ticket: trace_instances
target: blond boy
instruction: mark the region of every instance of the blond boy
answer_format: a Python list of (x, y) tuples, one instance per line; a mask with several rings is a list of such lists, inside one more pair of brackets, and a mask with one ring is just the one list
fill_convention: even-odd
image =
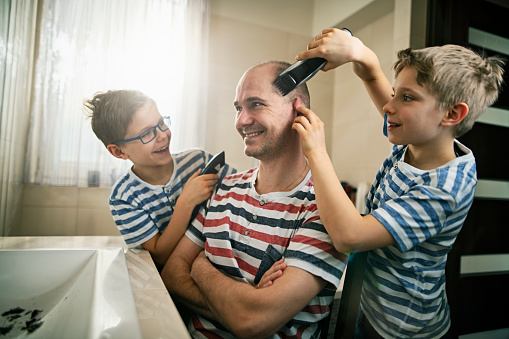
[(392, 153), (384, 162), (375, 179), (368, 195), (365, 216), (359, 214), (343, 190), (326, 151), (323, 123), (313, 112), (305, 108), (298, 108), (302, 115), (295, 119), (294, 127), (300, 134), (304, 153), (309, 161), (314, 181), (318, 209), (322, 220), (338, 251), (343, 252), (369, 251), (356, 334), (357, 338), (438, 338), (447, 337), (450, 324), (449, 308), (445, 291), (445, 268), (447, 256), (463, 224), (474, 197), (474, 188), (477, 182), (475, 160), (471, 151), (455, 139), (469, 130), (482, 112), (496, 100), (502, 81), (502, 60), (494, 57), (484, 58), (463, 47), (451, 45), (414, 50), (408, 49), (399, 52), (395, 66), (396, 78), (393, 88), (382, 72), (376, 55), (359, 40), (340, 30), (327, 28), (308, 45), (308, 50), (299, 54), (298, 59), (322, 57), (328, 60), (323, 70), (329, 70), (352, 61), (354, 71), (362, 80), (384, 120), (384, 133), (394, 145)]

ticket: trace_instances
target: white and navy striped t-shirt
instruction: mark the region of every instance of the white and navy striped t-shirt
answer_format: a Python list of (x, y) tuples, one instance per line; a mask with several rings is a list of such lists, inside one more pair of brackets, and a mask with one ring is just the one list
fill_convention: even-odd
[(455, 147), (461, 154), (448, 163), (433, 170), (426, 171), (417, 169), (404, 162), (407, 146), (394, 146), (392, 154), (385, 160), (374, 181), (367, 198), (367, 211), (379, 220), (396, 240), (396, 244), (369, 252), (361, 300), (361, 307), (366, 317), (379, 334), (386, 338), (410, 337), (415, 338), (437, 338), (445, 334), (450, 326), (450, 317), (445, 288), (445, 269), (447, 256), (463, 224), (474, 198), (474, 189), (477, 181), (475, 160), (471, 151), (455, 140)]
[[(131, 169), (113, 185), (110, 192), (109, 203), (112, 215), (117, 226), (127, 245), (131, 248), (138, 246), (149, 240), (158, 233), (162, 233), (171, 219), (176, 202), (189, 178), (200, 168), (204, 168), (213, 155), (207, 152), (197, 149), (190, 149), (172, 155), (174, 166), (172, 177), (166, 185), (151, 185), (138, 178)], [(219, 174), (221, 179), (226, 175), (232, 174), (236, 171), (225, 165)], [(195, 210), (194, 216), (198, 209)]]
[[(256, 192), (254, 186), (258, 170), (253, 169), (248, 171), (227, 177), (223, 180), (216, 193), (211, 199), (208, 209), (203, 206), (185, 235), (199, 246), (204, 248), (208, 258), (216, 267), (235, 279), (251, 284), (256, 284), (272, 264), (284, 256), (287, 265), (298, 267), (330, 283), (307, 306), (272, 337), (318, 338), (320, 331), (318, 322), (329, 314), (331, 304), (345, 266), (346, 257), (336, 251), (319, 217), (316, 205), (313, 184), (310, 171), (304, 180), (291, 192), (275, 192), (261, 195)], [(195, 315), (188, 325), (193, 338), (207, 338), (216, 335), (222, 338), (233, 338), (220, 324)]]

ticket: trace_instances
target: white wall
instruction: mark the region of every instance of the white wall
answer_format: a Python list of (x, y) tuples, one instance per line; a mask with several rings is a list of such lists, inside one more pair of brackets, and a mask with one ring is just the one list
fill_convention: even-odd
[[(350, 66), (346, 65), (341, 68), (335, 70), (332, 139), (332, 145), (331, 156), (334, 167), (340, 179), (348, 182), (355, 187), (362, 184), (370, 186), (385, 157), (390, 153), (392, 145), (382, 133), (383, 120), (380, 114), (370, 99), (361, 82), (354, 74)], [(388, 79), (393, 83), (393, 76), (392, 67), (398, 50), (409, 47), (410, 41), (410, 16), (411, 2), (406, 0), (384, 1), (377, 0), (377, 4), (373, 3), (361, 8), (359, 12), (355, 13), (356, 29), (353, 34), (362, 40), (364, 44), (370, 48), (377, 54), (383, 70)], [(364, 22), (359, 22), (359, 18), (366, 18)], [(342, 27), (344, 23), (340, 22), (337, 26)], [(350, 22), (348, 17), (345, 22)]]
[(314, 0), (258, 0), (254, 1), (250, 0), (211, 0), (211, 10), (212, 14), (225, 18), (234, 19), (238, 21), (257, 26), (264, 26), (268, 28), (300, 35), (311, 35), (313, 20)]
[(334, 27), (339, 23), (345, 20), (366, 6), (375, 1), (376, 0), (358, 0), (354, 1), (348, 0), (316, 0), (314, 3), (312, 34), (315, 35), (319, 34), (323, 28)]

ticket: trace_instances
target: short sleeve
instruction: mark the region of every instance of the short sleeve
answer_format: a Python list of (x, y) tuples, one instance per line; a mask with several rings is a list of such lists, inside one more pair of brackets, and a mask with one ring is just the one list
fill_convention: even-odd
[(418, 185), (399, 197), (387, 201), (370, 213), (382, 223), (395, 239), (402, 252), (405, 252), (426, 241), (440, 232), (445, 224), (447, 218), (456, 210), (456, 202), (454, 197), (451, 193), (437, 187)]
[(287, 265), (301, 268), (306, 271), (325, 280), (333, 285), (337, 288), (345, 268), (345, 263), (348, 257), (335, 249), (331, 240), (318, 216), (316, 216), (305, 221), (299, 228), (290, 243), (284, 255)]
[(111, 213), (116, 225), (129, 248), (133, 248), (138, 246), (149, 240), (156, 235), (159, 231), (157, 227), (146, 211), (139, 207), (126, 201), (110, 198), (109, 202)]

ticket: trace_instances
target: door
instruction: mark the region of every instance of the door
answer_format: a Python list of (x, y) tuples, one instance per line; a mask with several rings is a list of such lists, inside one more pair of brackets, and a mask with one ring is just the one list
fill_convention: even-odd
[[(466, 334), (484, 332), (481, 337), (496, 338), (509, 338), (509, 223), (506, 214), (509, 210), (509, 155), (507, 148), (509, 121), (509, 68), (507, 63), (504, 78), (505, 84), (497, 102), (483, 114), (472, 130), (458, 140), (473, 151), (477, 163), (478, 181), (474, 202), (463, 227), (449, 255), (446, 270), (446, 289), (451, 310), (452, 334), (454, 339)], [(428, 7), (426, 46), (433, 46), (451, 43), (466, 46), (489, 55), (505, 56), (509, 60), (509, 1), (463, 0), (429, 0)]]

